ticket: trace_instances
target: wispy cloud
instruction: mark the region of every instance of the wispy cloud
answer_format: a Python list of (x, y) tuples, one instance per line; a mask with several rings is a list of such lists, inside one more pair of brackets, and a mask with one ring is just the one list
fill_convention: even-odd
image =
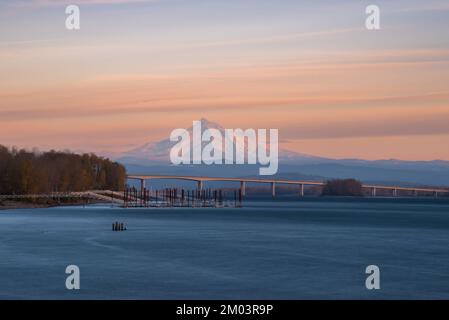
[(123, 4), (153, 2), (161, 1), (159, 0), (19, 0), (9, 4), (10, 6), (27, 7), (31, 7), (54, 6), (65, 6), (73, 4), (80, 5), (94, 5)]
[(402, 8), (397, 11), (402, 12), (411, 12), (409, 13), (416, 12), (421, 12), (442, 11), (448, 11), (449, 9), (449, 4), (447, 3), (427, 3), (423, 2), (421, 5), (417, 6), (411, 6)]
[[(356, 138), (397, 136), (405, 136), (449, 134), (449, 107), (441, 107), (430, 110), (419, 108), (410, 108), (406, 111), (401, 108), (374, 108), (367, 110), (355, 111), (341, 110), (337, 112), (329, 112), (329, 115), (317, 119), (312, 115), (309, 117), (305, 116), (305, 120), (300, 121), (293, 126), (284, 127), (281, 131), (284, 138), (291, 139), (333, 139)], [(310, 121), (313, 119), (317, 121)]]

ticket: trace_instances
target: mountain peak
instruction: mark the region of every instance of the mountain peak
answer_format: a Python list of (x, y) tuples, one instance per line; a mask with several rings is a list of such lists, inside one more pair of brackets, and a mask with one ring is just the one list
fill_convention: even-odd
[[(170, 157), (170, 151), (175, 143), (171, 141), (168, 138), (157, 142), (149, 142), (122, 154), (119, 158), (119, 160), (125, 163), (137, 163), (146, 162), (169, 163)], [(324, 159), (318, 157), (310, 156), (287, 150), (279, 149), (279, 160), (282, 161), (295, 162), (299, 160), (306, 161)], [(210, 121), (204, 117), (198, 120), (201, 124), (201, 133), (208, 129), (216, 129), (220, 131), (223, 137), (225, 136), (225, 129), (218, 123)], [(193, 124), (186, 130), (192, 135), (193, 130)], [(245, 152), (247, 152), (247, 145), (245, 145)], [(268, 142), (268, 149), (270, 148), (270, 144)]]
[[(200, 121), (202, 130), (207, 129), (215, 129), (224, 130), (222, 126), (217, 123), (209, 121), (209, 120), (205, 118), (202, 118), (198, 121)], [(189, 131), (193, 129), (193, 127), (192, 125), (189, 129)]]

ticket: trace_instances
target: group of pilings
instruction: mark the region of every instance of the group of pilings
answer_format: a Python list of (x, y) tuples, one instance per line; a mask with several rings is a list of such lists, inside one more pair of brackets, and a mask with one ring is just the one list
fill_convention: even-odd
[(113, 224), (112, 222), (112, 231), (126, 231), (127, 229), (125, 224), (123, 223), (118, 222), (114, 222)]
[(242, 206), (243, 198), (242, 190), (233, 190), (234, 201), (225, 201), (225, 192), (221, 189), (199, 189), (191, 190), (172, 188), (168, 188), (160, 190), (150, 190), (145, 188), (141, 189), (138, 189), (134, 187), (126, 187), (123, 193), (124, 207), (220, 207), (227, 206), (240, 207)]

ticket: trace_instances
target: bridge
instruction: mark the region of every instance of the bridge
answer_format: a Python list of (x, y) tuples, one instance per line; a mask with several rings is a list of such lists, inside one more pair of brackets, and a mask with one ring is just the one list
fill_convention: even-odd
[[(275, 179), (239, 178), (211, 177), (205, 176), (187, 176), (165, 175), (128, 175), (127, 179), (140, 181), (140, 186), (141, 190), (145, 190), (145, 184), (147, 180), (179, 180), (192, 181), (197, 183), (197, 189), (202, 190), (205, 182), (215, 181), (230, 182), (235, 182), (240, 183), (240, 189), (243, 197), (246, 193), (246, 184), (251, 183), (270, 184), (272, 196), (276, 196), (276, 185), (294, 185), (298, 186), (299, 196), (304, 196), (304, 190), (306, 186), (324, 186), (327, 182), (295, 180)], [(113, 202), (120, 205), (124, 205), (124, 196), (123, 192), (107, 190), (91, 190), (82, 192), (53, 192), (45, 194), (5, 195), (0, 195), (0, 200), (16, 200), (36, 198), (47, 198), (60, 199), (67, 198), (90, 199), (99, 200), (107, 202)], [(445, 194), (449, 195), (449, 189), (435, 188), (408, 187), (375, 185), (363, 184), (361, 188), (370, 190), (371, 196), (376, 197), (378, 190), (388, 190), (396, 198), (399, 191), (410, 192), (416, 197), (419, 193), (433, 194), (437, 198), (439, 194)]]
[[(202, 190), (205, 182), (215, 181), (228, 182), (235, 182), (240, 183), (240, 188), (242, 192), (242, 196), (246, 194), (246, 183), (254, 183), (271, 184), (271, 191), (273, 198), (276, 194), (276, 185), (294, 185), (298, 186), (299, 196), (304, 196), (304, 190), (305, 186), (322, 186), (326, 185), (326, 182), (309, 181), (295, 180), (275, 179), (240, 178), (211, 177), (207, 176), (187, 176), (165, 175), (129, 175), (126, 179), (140, 181), (140, 186), (141, 190), (144, 190), (146, 180), (179, 180), (192, 181), (197, 183), (197, 189)], [(449, 194), (449, 189), (432, 188), (409, 187), (374, 185), (367, 185), (363, 184), (361, 188), (370, 190), (373, 197), (377, 195), (378, 190), (386, 190), (391, 191), (393, 196), (397, 197), (399, 191), (403, 191), (412, 192), (416, 197), (419, 192), (432, 193), (436, 198), (440, 194)]]

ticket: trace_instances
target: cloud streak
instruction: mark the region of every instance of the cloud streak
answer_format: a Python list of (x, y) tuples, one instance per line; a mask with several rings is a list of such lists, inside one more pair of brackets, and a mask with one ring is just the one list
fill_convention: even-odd
[(24, 8), (28, 7), (30, 8), (35, 7), (58, 6), (65, 6), (74, 4), (79, 5), (112, 5), (129, 4), (148, 3), (162, 1), (160, 0), (20, 0), (22, 1), (17, 1), (7, 4), (13, 7), (19, 7)]

